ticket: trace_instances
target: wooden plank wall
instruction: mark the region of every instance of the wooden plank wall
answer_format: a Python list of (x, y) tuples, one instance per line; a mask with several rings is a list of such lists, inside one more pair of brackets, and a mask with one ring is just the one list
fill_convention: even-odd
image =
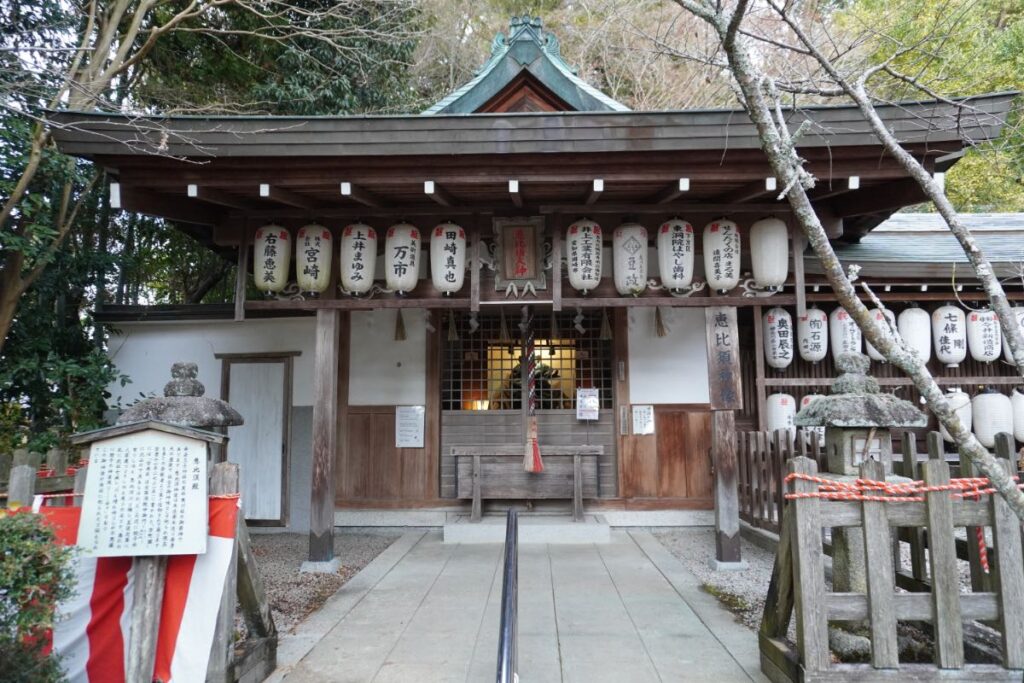
[[(490, 410), (486, 411), (441, 411), (440, 488), (442, 498), (454, 498), (456, 494), (456, 462), (450, 454), (452, 446), (472, 446), (522, 443), (521, 411), (515, 410), (509, 411)], [(544, 444), (561, 445), (591, 444), (604, 446), (604, 453), (599, 459), (599, 498), (615, 497), (617, 490), (617, 464), (613, 409), (601, 410), (599, 420), (592, 423), (582, 423), (576, 420), (575, 410), (552, 410), (538, 411), (539, 440), (543, 451)]]

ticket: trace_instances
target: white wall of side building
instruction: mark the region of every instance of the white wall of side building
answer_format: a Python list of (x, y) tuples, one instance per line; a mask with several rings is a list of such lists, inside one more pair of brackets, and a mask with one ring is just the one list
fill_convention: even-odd
[(655, 307), (633, 307), (628, 312), (629, 385), (629, 403), (634, 404), (664, 404), (709, 403), (709, 393), (705, 323), (705, 314), (702, 308), (662, 308), (662, 317), (669, 334), (661, 338), (655, 333)]

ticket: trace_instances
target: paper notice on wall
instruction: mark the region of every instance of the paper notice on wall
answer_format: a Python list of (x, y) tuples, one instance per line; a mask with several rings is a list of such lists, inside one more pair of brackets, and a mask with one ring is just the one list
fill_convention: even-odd
[(207, 450), (205, 442), (182, 436), (153, 431), (147, 431), (96, 442), (90, 446), (88, 475), (84, 492), (77, 542), (86, 557), (105, 557), (153, 555), (201, 554), (206, 552), (207, 532)]
[(395, 433), (395, 444), (397, 448), (424, 448), (425, 406), (396, 406)]
[(577, 390), (576, 398), (577, 414), (576, 413), (577, 420), (598, 420), (600, 405), (599, 389), (595, 388), (581, 388)]
[(655, 433), (654, 416), (654, 409), (653, 405), (632, 405), (632, 423), (634, 435), (650, 435)]

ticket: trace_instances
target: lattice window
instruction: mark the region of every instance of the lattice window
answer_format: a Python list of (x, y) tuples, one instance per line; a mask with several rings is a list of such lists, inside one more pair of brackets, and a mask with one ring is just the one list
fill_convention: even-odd
[[(471, 332), (469, 314), (459, 312), (455, 317), (455, 328), (458, 339), (446, 341), (442, 382), (442, 410), (519, 410), (522, 404), (522, 376), (523, 336), (519, 327), (519, 309), (507, 311), (503, 334), (500, 313), (482, 313), (477, 316), (478, 328)], [(552, 313), (548, 311), (537, 311), (533, 321), (537, 363), (537, 410), (575, 409), (577, 388), (596, 388), (600, 390), (601, 407), (610, 409), (613, 403), (612, 344), (610, 339), (601, 339), (601, 311), (584, 312), (579, 325), (583, 332), (578, 331), (575, 312)]]

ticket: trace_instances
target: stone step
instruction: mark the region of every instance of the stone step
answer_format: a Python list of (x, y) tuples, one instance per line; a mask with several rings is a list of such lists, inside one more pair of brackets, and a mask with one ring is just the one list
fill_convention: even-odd
[[(610, 528), (603, 515), (585, 514), (582, 522), (574, 522), (570, 515), (553, 515), (521, 514), (519, 518), (519, 544), (543, 543), (548, 544), (604, 544), (610, 541)], [(485, 515), (480, 522), (472, 522), (469, 515), (458, 515), (443, 526), (445, 543), (475, 544), (480, 543), (504, 543), (507, 518), (503, 515)]]

